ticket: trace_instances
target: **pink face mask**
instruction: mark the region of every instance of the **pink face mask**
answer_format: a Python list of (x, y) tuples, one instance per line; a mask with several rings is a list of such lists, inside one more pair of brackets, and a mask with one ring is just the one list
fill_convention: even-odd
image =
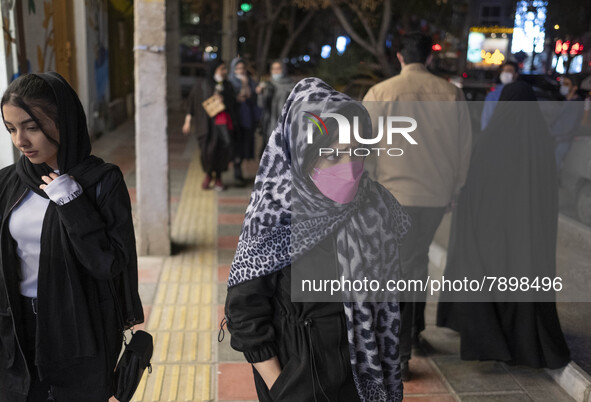
[(314, 173), (311, 178), (320, 192), (328, 198), (340, 204), (346, 204), (353, 200), (358, 190), (359, 183), (364, 170), (362, 161), (356, 161), (354, 162), (342, 163), (326, 168), (321, 169), (315, 168)]

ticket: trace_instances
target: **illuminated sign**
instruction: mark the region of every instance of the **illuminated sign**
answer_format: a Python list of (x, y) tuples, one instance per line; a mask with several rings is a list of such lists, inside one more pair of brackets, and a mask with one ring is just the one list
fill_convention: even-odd
[(561, 54), (566, 55), (570, 53), (570, 55), (579, 55), (583, 53), (583, 49), (584, 47), (581, 43), (577, 42), (571, 45), (571, 41), (567, 40), (563, 42), (562, 40), (557, 40), (555, 47), (555, 54)]
[(490, 52), (486, 52), (483, 48), (483, 50), (481, 50), (481, 56), (485, 64), (492, 65), (501, 65), (505, 59), (505, 56), (501, 53), (499, 49), (494, 49), (496, 50), (492, 53)]
[(506, 60), (509, 46), (509, 39), (505, 33), (497, 34), (492, 33), (488, 35), (480, 32), (469, 32), (468, 44), (467, 61), (474, 64), (475, 66), (492, 68), (492, 67), (500, 65)]
[(485, 26), (483, 27), (472, 27), (470, 28), (470, 32), (484, 33), (485, 34), (498, 33), (512, 34), (514, 29), (513, 28), (496, 26)]

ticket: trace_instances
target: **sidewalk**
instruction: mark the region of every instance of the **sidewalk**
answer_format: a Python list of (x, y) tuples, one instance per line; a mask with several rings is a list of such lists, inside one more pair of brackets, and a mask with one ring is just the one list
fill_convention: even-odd
[[(217, 343), (219, 323), (222, 319), (227, 277), (251, 190), (234, 188), (218, 193), (199, 189), (203, 176), (196, 151), (196, 142), (179, 134), (181, 119), (177, 116), (170, 119), (173, 128), (169, 141), (173, 249), (177, 252), (169, 257), (139, 257), (141, 295), (146, 309), (146, 328), (155, 338), (152, 374), (145, 375), (133, 401), (256, 401), (251, 368), (240, 354), (231, 349), (228, 331), (223, 342)], [(559, 402), (572, 400), (545, 371), (505, 365), (497, 362), (464, 362), (459, 359), (459, 342), (456, 333), (434, 327), (435, 304), (429, 302), (427, 310), (428, 325), (420, 348), (411, 361), (413, 380), (404, 384), (405, 400), (416, 402), (433, 401), (545, 401)], [(92, 144), (95, 155), (117, 164), (122, 168), (133, 202), (135, 194), (135, 170), (133, 121), (129, 121), (112, 132), (106, 134)], [(247, 177), (254, 177), (257, 164), (250, 164), (245, 168)]]

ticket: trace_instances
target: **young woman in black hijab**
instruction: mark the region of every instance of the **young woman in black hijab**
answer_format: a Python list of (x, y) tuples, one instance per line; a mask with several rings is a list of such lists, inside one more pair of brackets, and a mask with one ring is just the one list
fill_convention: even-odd
[(116, 298), (124, 270), (130, 279), (133, 310), (136, 315), (135, 323), (143, 321), (143, 314), (137, 290), (137, 261), (129, 195), (120, 170), (116, 167), (90, 155), (91, 149), (83, 108), (75, 92), (58, 73), (26, 74), (11, 83), (2, 97), (1, 106), (3, 120), (14, 144), (23, 154), (17, 163), (0, 170), (0, 248), (0, 401), (5, 402), (36, 402), (54, 400), (60, 402), (107, 402), (111, 395), (112, 376), (121, 347), (123, 321)]
[[(503, 90), (490, 123), (475, 146), (466, 182), (454, 213), (445, 275), (446, 279), (467, 277), (480, 280), (483, 276), (502, 277), (554, 278), (556, 274), (556, 247), (558, 208), (558, 187), (552, 140), (532, 89), (526, 83), (518, 81), (506, 86)], [(534, 367), (560, 368), (570, 361), (569, 352), (558, 319), (555, 302), (535, 302), (524, 293), (525, 301), (517, 301), (516, 292), (505, 292), (483, 301), (439, 303), (437, 324), (460, 332), (461, 340), (461, 358), (467, 360), (495, 360)]]
[[(202, 184), (202, 189), (209, 189), (215, 175), (214, 188), (219, 191), (225, 188), (220, 175), (228, 169), (228, 164), (232, 160), (234, 143), (237, 136), (239, 128), (237, 115), (236, 96), (232, 86), (227, 80), (228, 71), (223, 61), (219, 59), (215, 59), (208, 64), (206, 76), (202, 79), (198, 80), (192, 90), (188, 100), (185, 121), (182, 130), (183, 134), (188, 135), (191, 130), (191, 125), (194, 119), (195, 130), (200, 149), (202, 166), (206, 176)], [(215, 95), (221, 97), (226, 109), (213, 117), (209, 117), (202, 105), (203, 101)]]

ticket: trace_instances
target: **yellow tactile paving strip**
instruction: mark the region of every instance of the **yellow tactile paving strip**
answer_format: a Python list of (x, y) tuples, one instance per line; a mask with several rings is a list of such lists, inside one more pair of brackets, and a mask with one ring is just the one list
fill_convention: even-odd
[(145, 375), (132, 401), (150, 402), (163, 401), (213, 401), (214, 361), (215, 357), (213, 352), (214, 322), (216, 318), (215, 287), (214, 273), (217, 267), (216, 235), (217, 225), (217, 215), (216, 194), (211, 191), (207, 192), (200, 189), (203, 173), (200, 166), (198, 154), (196, 152), (189, 167), (171, 234), (173, 242), (186, 247), (177, 255), (166, 258), (160, 278), (155, 298), (146, 328), (154, 337), (155, 346), (152, 361), (153, 370), (151, 374)]

